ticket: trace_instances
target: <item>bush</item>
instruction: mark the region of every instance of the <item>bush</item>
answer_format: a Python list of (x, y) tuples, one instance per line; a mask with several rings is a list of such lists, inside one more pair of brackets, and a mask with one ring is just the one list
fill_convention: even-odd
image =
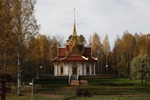
[(132, 86), (134, 84), (132, 83), (100, 83), (99, 85), (114, 86)]
[(81, 97), (81, 96), (90, 97), (92, 96), (88, 91), (87, 89), (79, 88), (77, 89), (76, 90), (76, 96)]

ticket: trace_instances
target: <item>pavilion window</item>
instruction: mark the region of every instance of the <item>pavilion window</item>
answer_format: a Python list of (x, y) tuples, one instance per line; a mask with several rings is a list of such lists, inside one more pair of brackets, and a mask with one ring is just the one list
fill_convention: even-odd
[(90, 70), (88, 65), (86, 68), (87, 75), (88, 74), (89, 74), (90, 71), (88, 70)]
[(61, 66), (60, 73), (61, 71), (61, 75), (63, 75), (63, 66)]

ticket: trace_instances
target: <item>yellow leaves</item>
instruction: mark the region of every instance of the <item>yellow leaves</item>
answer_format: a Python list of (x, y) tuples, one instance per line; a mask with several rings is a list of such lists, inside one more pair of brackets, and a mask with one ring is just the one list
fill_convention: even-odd
[(90, 43), (91, 48), (92, 46), (92, 55), (95, 57), (97, 57), (98, 54), (96, 53), (100, 52), (100, 50), (101, 44), (99, 35), (96, 33), (94, 33), (92, 37)]
[(122, 40), (121, 43), (122, 48), (126, 51), (130, 52), (134, 52), (133, 51), (135, 43), (135, 40), (132, 34), (126, 32), (125, 34), (124, 32), (124, 34), (121, 40)]
[(40, 34), (36, 37), (38, 38), (32, 38), (29, 43), (29, 47), (28, 48), (31, 54), (30, 55), (31, 58), (35, 60), (42, 59), (47, 59), (48, 61), (49, 55), (50, 51), (49, 53), (50, 49), (49, 42), (46, 36), (44, 35), (40, 35)]
[(137, 41), (136, 46), (137, 50), (139, 50), (139, 54), (143, 54), (144, 55), (145, 54), (150, 55), (150, 51), (149, 53), (150, 47), (150, 38), (148, 33), (147, 35), (143, 35), (140, 37), (139, 38)]
[(49, 54), (49, 42), (46, 37), (47, 36), (42, 35), (38, 35), (40, 36), (36, 39), (39, 41), (40, 53), (42, 59), (47, 58), (49, 57), (47, 57)]
[(107, 55), (108, 55), (110, 51), (110, 46), (108, 36), (106, 35), (103, 41), (103, 50), (106, 56)]

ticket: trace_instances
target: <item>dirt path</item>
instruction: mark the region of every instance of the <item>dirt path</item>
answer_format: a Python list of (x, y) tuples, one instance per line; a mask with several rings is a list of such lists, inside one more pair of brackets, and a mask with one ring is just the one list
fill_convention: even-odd
[(65, 97), (66, 97), (66, 95), (62, 95), (54, 94), (39, 94), (39, 96), (43, 96), (41, 97), (46, 98), (57, 99), (61, 99)]

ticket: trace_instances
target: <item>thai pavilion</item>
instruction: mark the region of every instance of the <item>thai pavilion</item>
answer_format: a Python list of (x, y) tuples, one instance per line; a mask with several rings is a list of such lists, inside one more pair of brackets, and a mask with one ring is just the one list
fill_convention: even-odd
[(65, 45), (64, 47), (58, 47), (57, 50), (57, 57), (51, 61), (54, 63), (54, 76), (60, 76), (75, 75), (79, 75), (83, 76), (90, 75), (95, 75), (95, 65), (97, 61), (97, 58), (92, 57), (92, 47), (88, 46), (85, 46), (83, 41), (82, 41), (81, 37), (77, 35), (76, 28), (75, 19), (74, 22), (74, 27), (73, 32), (70, 39)]

